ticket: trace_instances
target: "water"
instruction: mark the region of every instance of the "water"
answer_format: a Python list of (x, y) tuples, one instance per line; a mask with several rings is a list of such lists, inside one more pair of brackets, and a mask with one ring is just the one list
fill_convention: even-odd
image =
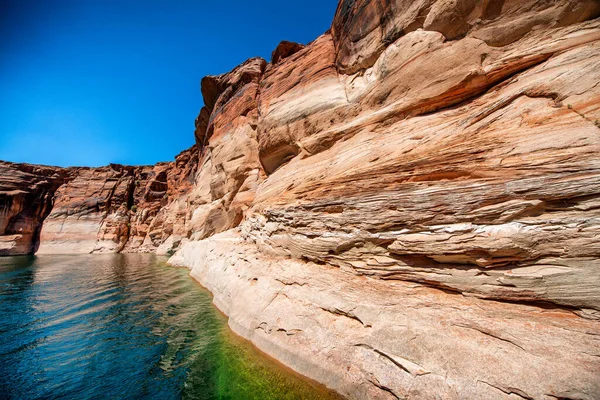
[(210, 294), (189, 278), (187, 270), (165, 266), (164, 259), (149, 255), (88, 255), (82, 256), (0, 257), (0, 399), (301, 399), (329, 399), (337, 397), (314, 383), (300, 377), (264, 356), (248, 343), (231, 333), (226, 324), (226, 319), (212, 306)]

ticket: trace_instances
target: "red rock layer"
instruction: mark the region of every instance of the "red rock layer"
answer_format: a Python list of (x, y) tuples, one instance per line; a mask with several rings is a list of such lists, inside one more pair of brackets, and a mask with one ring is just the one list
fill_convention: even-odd
[(44, 219), (51, 212), (55, 190), (66, 180), (66, 171), (58, 168), (4, 162), (0, 162), (0, 255), (33, 254), (39, 247), (39, 236)]
[[(185, 222), (185, 215), (169, 214), (174, 208), (170, 206), (192, 189), (198, 159), (196, 145), (176, 157), (176, 161), (145, 167), (135, 167), (116, 165), (98, 168), (64, 168), (0, 162), (0, 255), (79, 253), (134, 251), (155, 252), (174, 232), (184, 237), (190, 236), (178, 223), (178, 219)], [(164, 251), (169, 251), (168, 244)]]

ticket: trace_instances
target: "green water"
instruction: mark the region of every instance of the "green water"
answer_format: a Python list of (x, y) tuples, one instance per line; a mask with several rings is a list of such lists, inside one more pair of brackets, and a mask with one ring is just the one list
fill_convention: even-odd
[(321, 386), (297, 375), (262, 354), (246, 341), (233, 334), (227, 326), (226, 318), (214, 308), (210, 294), (191, 279), (187, 270), (165, 266), (164, 259), (149, 255), (88, 255), (80, 256), (0, 257), (0, 399), (259, 399), (327, 399), (340, 398)]

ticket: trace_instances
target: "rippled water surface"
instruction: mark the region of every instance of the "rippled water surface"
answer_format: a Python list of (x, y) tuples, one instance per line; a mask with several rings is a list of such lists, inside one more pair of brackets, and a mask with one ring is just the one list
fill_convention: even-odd
[(149, 255), (96, 255), (92, 256), (53, 256), (0, 258), (0, 399), (41, 399), (54, 398), (79, 399), (327, 399), (336, 397), (321, 387), (296, 375), (261, 354), (245, 341), (232, 334), (227, 327), (225, 318), (212, 306), (210, 294), (195, 283), (188, 275), (188, 270), (165, 266), (164, 259)]

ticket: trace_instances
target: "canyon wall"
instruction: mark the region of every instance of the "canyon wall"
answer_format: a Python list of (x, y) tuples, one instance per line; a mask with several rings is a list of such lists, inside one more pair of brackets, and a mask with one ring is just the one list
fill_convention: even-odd
[(284, 363), (351, 398), (600, 399), (600, 51), (600, 2), (593, 0), (542, 1), (396, 0), (341, 0), (330, 30), (306, 46), (284, 41), (274, 51), (270, 62), (254, 57), (226, 74), (201, 79), (204, 106), (195, 122), (196, 145), (171, 162), (146, 167), (56, 168), (0, 163), (0, 253), (5, 254), (42, 253), (139, 252), (176, 253), (170, 262), (192, 268), (191, 274), (215, 294), (215, 303), (229, 316), (232, 329)]
[(133, 167), (113, 164), (107, 167), (93, 168), (76, 167), (64, 168), (0, 162), (0, 255), (47, 254), (76, 254), (130, 252), (154, 252), (165, 254), (172, 252), (178, 241), (189, 236), (182, 214), (187, 210), (179, 208), (181, 200), (192, 187), (197, 163), (196, 146), (176, 156), (176, 161), (152, 166)]
[(72, 172), (72, 178), (57, 190), (54, 197), (54, 207), (45, 222), (41, 232), (39, 254), (63, 254), (131, 252), (155, 252), (166, 254), (171, 250), (173, 237), (186, 237), (185, 224), (177, 224), (180, 211), (177, 207), (181, 199), (191, 187), (196, 166), (195, 146), (176, 157), (174, 162), (142, 167), (132, 167), (116, 165), (100, 168), (83, 169), (79, 168)]
[[(215, 304), (230, 317), (230, 327), (271, 355), (350, 398), (477, 399), (600, 399), (600, 121), (600, 3), (593, 1), (362, 1), (340, 1), (331, 30), (306, 46), (280, 45), (267, 65), (251, 60), (229, 74), (246, 77), (224, 85), (230, 76), (204, 78), (202, 87), (206, 105), (197, 121), (196, 139), (208, 158), (221, 153), (225, 144), (251, 137), (251, 152), (242, 153), (255, 165), (255, 145), (261, 167), (249, 209), (244, 209), (240, 227), (208, 237), (203, 233), (184, 243), (170, 262), (191, 268), (192, 275), (215, 294)], [(210, 173), (211, 189), (239, 174), (223, 163)], [(196, 184), (208, 185), (208, 175)]]
[(33, 254), (39, 248), (39, 237), (43, 222), (52, 209), (54, 192), (66, 181), (67, 171), (59, 168), (0, 162), (0, 255)]

